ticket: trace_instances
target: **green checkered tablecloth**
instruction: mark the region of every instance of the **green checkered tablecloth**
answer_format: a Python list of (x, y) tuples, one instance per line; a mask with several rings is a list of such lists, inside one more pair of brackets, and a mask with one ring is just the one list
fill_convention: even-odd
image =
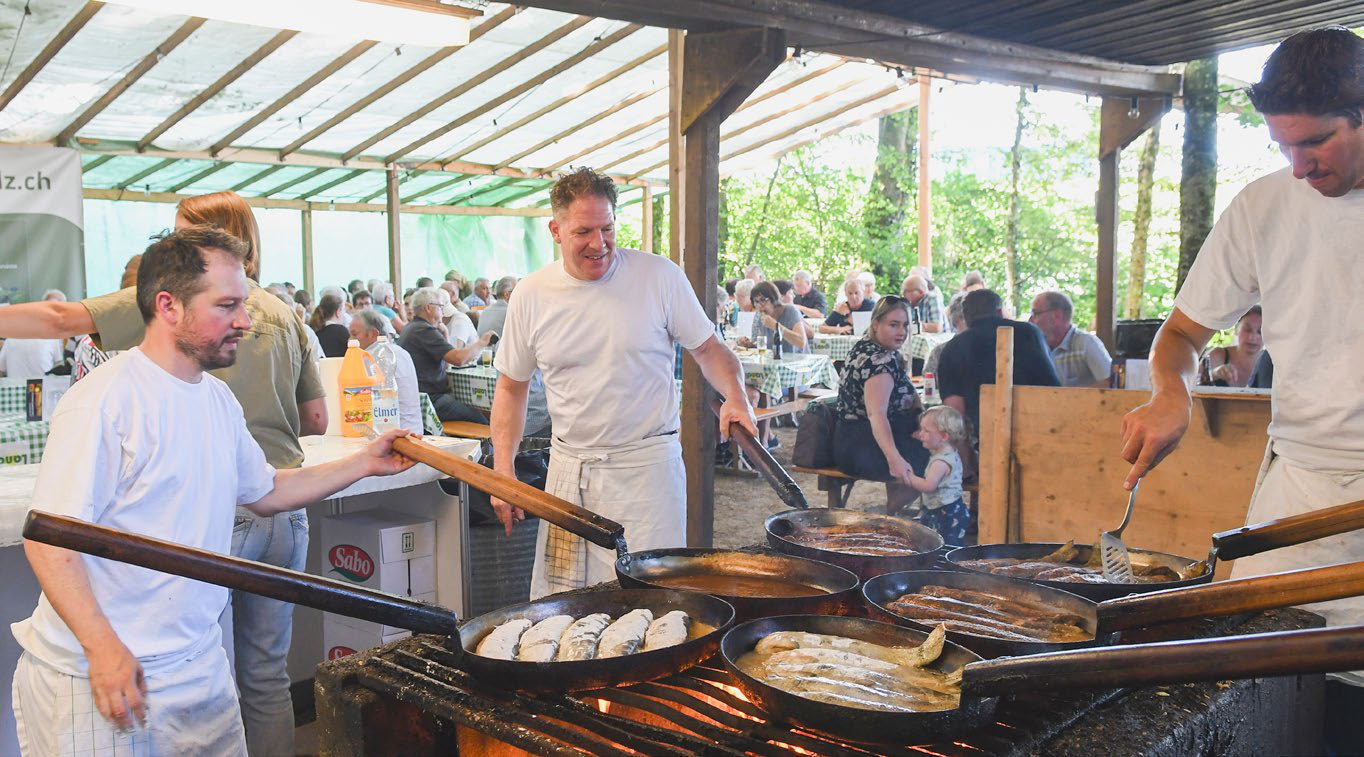
[(427, 436), (443, 436), (442, 423), (430, 398), (425, 392), (419, 392), (421, 410), (423, 425), (423, 434)]
[(0, 414), (0, 465), (12, 465), (35, 464), (41, 462), (51, 423), (47, 421), (27, 422), (24, 412)]
[(27, 382), (24, 378), (0, 378), (0, 419), (14, 414), (26, 414), (27, 390)]
[(741, 360), (747, 382), (767, 394), (776, 396), (793, 387), (822, 384), (832, 389), (838, 387), (838, 376), (829, 357), (825, 355), (811, 354), (798, 354), (785, 357), (781, 360), (774, 360), (769, 357), (762, 360)]
[(908, 358), (926, 360), (934, 347), (939, 344), (948, 341), (955, 335), (950, 333), (926, 333), (911, 335), (902, 347), (901, 352)]
[(471, 406), (485, 410), (491, 410), (495, 388), (499, 374), (497, 370), (490, 366), (470, 366), (472, 367), (453, 368), (449, 370), (452, 392), (457, 400)]
[(856, 342), (858, 338), (851, 335), (815, 334), (811, 348), (813, 354), (828, 356), (832, 361), (839, 362), (845, 361)]

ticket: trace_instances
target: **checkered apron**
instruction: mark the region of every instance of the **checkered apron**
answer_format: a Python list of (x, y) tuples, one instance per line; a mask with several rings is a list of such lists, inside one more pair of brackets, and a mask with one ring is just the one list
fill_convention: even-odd
[[(568, 445), (556, 438), (552, 442), (546, 491), (623, 525), (631, 551), (685, 546), (686, 520), (686, 495), (685, 472), (677, 433), (610, 448), (584, 448)], [(531, 599), (613, 580), (616, 554), (542, 520), (539, 529), (530, 593)]]

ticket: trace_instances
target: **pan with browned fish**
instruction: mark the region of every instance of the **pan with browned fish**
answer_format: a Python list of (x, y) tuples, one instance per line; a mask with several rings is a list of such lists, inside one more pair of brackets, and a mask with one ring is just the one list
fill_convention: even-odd
[(863, 580), (882, 573), (932, 568), (940, 557), (943, 544), (941, 537), (932, 529), (911, 520), (842, 509), (812, 508), (778, 513), (766, 518), (765, 525), (769, 545), (780, 552), (838, 565), (854, 572)]

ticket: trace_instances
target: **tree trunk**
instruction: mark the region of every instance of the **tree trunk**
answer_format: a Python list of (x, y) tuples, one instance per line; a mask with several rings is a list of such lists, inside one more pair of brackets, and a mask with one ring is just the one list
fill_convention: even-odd
[(1145, 284), (1147, 248), (1152, 211), (1152, 198), (1155, 166), (1159, 148), (1160, 125), (1158, 121), (1150, 129), (1141, 152), (1137, 180), (1137, 201), (1134, 222), (1133, 242), (1130, 255), (1128, 284), (1124, 316), (1129, 319), (1140, 319)]
[(1020, 185), (1022, 139), (1026, 126), (1026, 115), (1028, 103), (1025, 88), (1020, 87), (1016, 108), (1015, 135), (1010, 154), (1010, 181), (1009, 214), (1006, 236), (1006, 281), (1004, 299), (1016, 312), (1022, 312), (1018, 297), (1018, 285), (1019, 263), (1018, 241), (1020, 208)]
[[(652, 225), (653, 249), (657, 252), (665, 249), (665, 242), (670, 242), (670, 236), (666, 227), (668, 203), (657, 196), (652, 204), (653, 221)], [(667, 254), (671, 254), (670, 249)]]
[(1184, 99), (1185, 121), (1180, 191), (1180, 249), (1177, 288), (1181, 287), (1198, 252), (1212, 227), (1217, 177), (1216, 119), (1218, 103), (1218, 66), (1216, 57), (1188, 62), (1184, 74)]
[(870, 244), (869, 263), (874, 274), (897, 287), (906, 269), (907, 252), (905, 242), (904, 224), (909, 206), (915, 196), (916, 174), (915, 164), (918, 109), (889, 115), (879, 119), (877, 161), (870, 188), (871, 195), (864, 211), (864, 224)]
[(728, 194), (728, 178), (720, 179), (718, 198), (719, 202), (718, 225), (718, 250), (720, 259), (724, 259), (728, 244), (729, 231), (728, 226), (728, 208), (727, 204)]
[(753, 263), (759, 241), (765, 231), (773, 189), (780, 172), (784, 155), (778, 157), (776, 165), (769, 179), (762, 210), (762, 214), (757, 228), (751, 241), (748, 252), (742, 265), (747, 266)]

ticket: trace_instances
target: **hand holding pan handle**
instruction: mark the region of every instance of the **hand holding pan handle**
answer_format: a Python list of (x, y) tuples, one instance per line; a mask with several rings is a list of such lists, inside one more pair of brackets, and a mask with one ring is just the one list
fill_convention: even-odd
[(1215, 568), (1214, 559), (1232, 560), (1287, 546), (1299, 544), (1325, 537), (1364, 528), (1364, 500), (1353, 502), (1214, 534), (1209, 569)]
[[(809, 505), (803, 492), (799, 486), (769, 452), (748, 430), (738, 423), (730, 423), (729, 436), (741, 449), (755, 469), (774, 490), (785, 505), (792, 509), (808, 509)], [(717, 418), (721, 417), (722, 402), (712, 395), (711, 408)]]
[(520, 481), (448, 452), (415, 437), (401, 437), (394, 440), (393, 449), (404, 456), (433, 468), (513, 505), (607, 549), (614, 549), (623, 556), (628, 550), (624, 550), (624, 529), (622, 525)]
[(1364, 668), (1364, 626), (1344, 626), (1322, 629), (1269, 633), (1190, 641), (1165, 642), (1052, 653), (975, 662), (965, 666), (962, 687), (963, 695), (990, 696), (1028, 690), (1103, 688), (1347, 671)]
[(372, 590), (344, 582), (199, 549), (39, 511), (30, 511), (22, 533), (26, 539), (129, 564), (365, 620), (409, 629), (417, 632), (457, 636), (458, 616), (448, 609)]
[(1198, 586), (1165, 590), (1104, 601), (1097, 606), (1098, 634), (1185, 619), (1225, 616), (1364, 595), (1364, 561), (1315, 568), (1295, 570)]

